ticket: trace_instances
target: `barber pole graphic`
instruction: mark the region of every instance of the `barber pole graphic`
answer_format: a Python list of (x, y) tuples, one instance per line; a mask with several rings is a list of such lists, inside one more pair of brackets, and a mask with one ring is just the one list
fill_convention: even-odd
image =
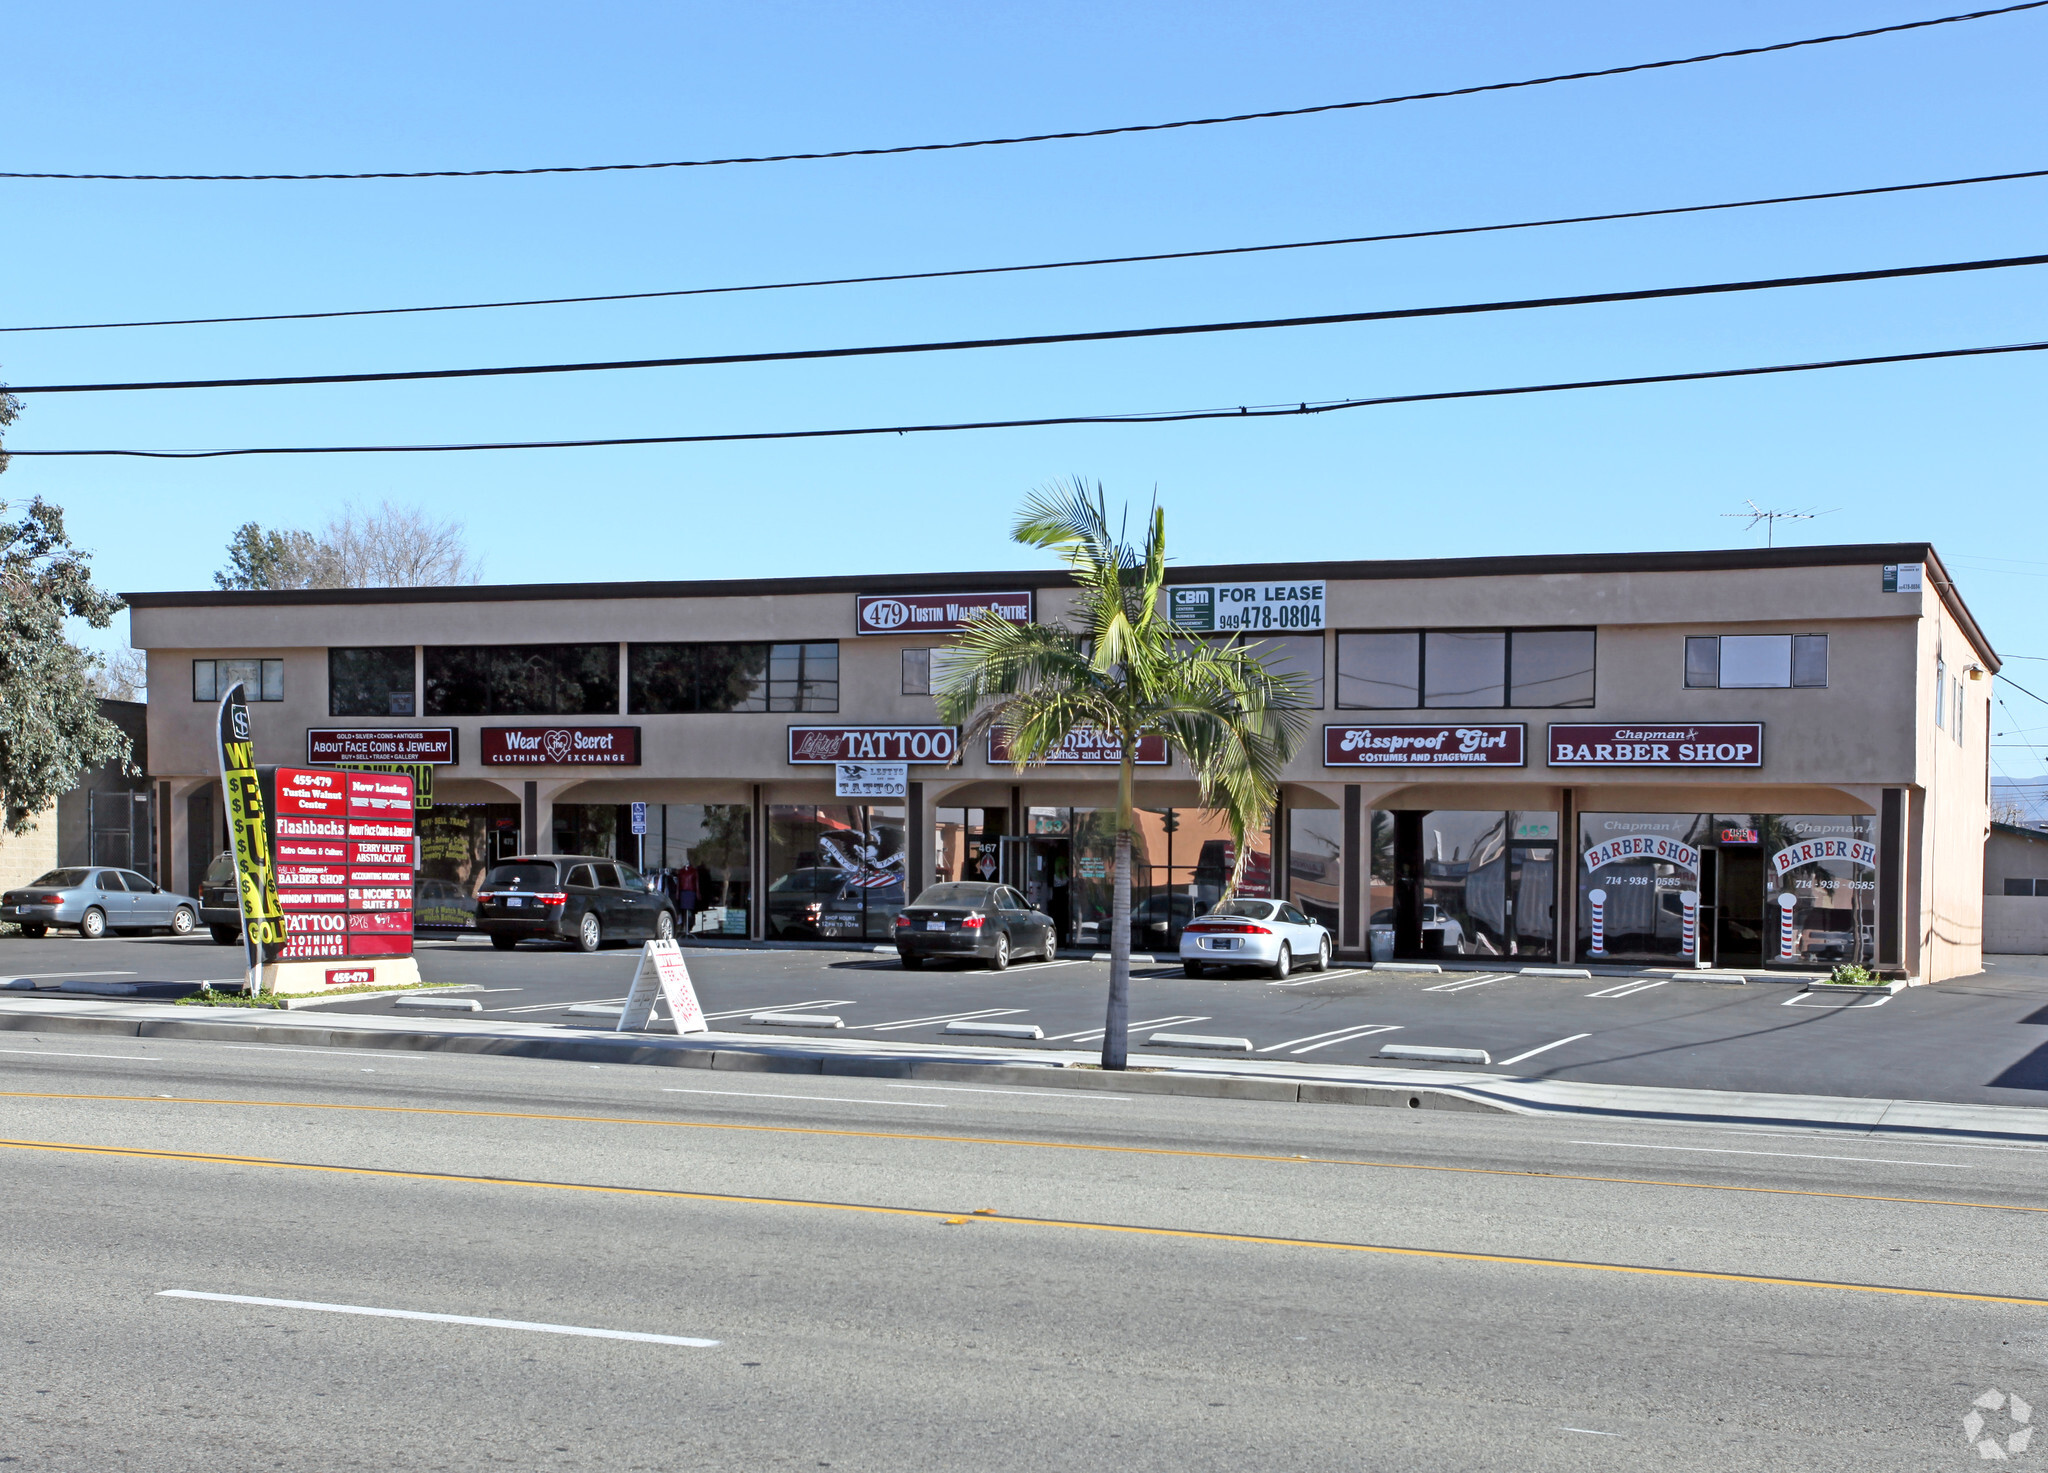
[(1689, 890), (1680, 893), (1682, 908), (1682, 954), (1692, 959), (1697, 966), (1699, 959), (1698, 911), (1699, 893)]
[(1793, 913), (1798, 900), (1794, 894), (1787, 892), (1776, 898), (1781, 911), (1780, 944), (1780, 959), (1794, 959), (1795, 952)]
[(1591, 943), (1589, 954), (1595, 956), (1606, 956), (1604, 941), (1604, 911), (1607, 895), (1604, 889), (1593, 889), (1588, 894), (1591, 910)]

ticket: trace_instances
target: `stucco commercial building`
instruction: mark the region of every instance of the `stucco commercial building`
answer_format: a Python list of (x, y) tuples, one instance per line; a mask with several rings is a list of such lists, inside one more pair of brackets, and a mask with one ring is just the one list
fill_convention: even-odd
[[(1170, 613), (1195, 638), (1245, 630), (1312, 683), (1317, 709), (1249, 874), (1331, 923), (1345, 955), (1804, 968), (1850, 959), (1931, 982), (1978, 969), (1993, 651), (1929, 545), (1909, 544), (1737, 551), (1188, 567), (1173, 573)], [(216, 694), (238, 678), (252, 691), (259, 761), (414, 763), (428, 781), (418, 919), (458, 926), (479, 877), (496, 858), (531, 851), (608, 855), (661, 874), (701, 934), (888, 938), (905, 896), (938, 876), (1007, 876), (1058, 917), (1069, 942), (1105, 941), (1114, 751), (1081, 738), (1055, 763), (1021, 773), (939, 720), (929, 694), (932, 654), (977, 606), (1017, 619), (1059, 619), (1071, 594), (1063, 574), (1045, 572), (294, 592), (132, 593), (134, 642), (150, 656), (149, 748), (170, 875), (189, 889), (221, 840), (210, 732)], [(1141, 750), (1137, 939), (1164, 942), (1216, 893), (1234, 856), (1172, 752)]]

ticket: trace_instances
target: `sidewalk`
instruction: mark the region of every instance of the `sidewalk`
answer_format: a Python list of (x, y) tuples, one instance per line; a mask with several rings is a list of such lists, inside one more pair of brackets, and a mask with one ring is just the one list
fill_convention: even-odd
[(724, 1032), (691, 1035), (615, 1033), (537, 1023), (410, 1019), (378, 1015), (191, 1008), (162, 1004), (0, 996), (0, 1031), (412, 1050), (588, 1062), (763, 1072), (951, 1080), (1116, 1092), (1693, 1124), (1766, 1124), (1865, 1136), (1952, 1137), (2048, 1142), (2048, 1109), (1933, 1102), (1606, 1085), (1471, 1072), (1204, 1059), (1132, 1053), (1130, 1072), (1096, 1070), (1092, 1052), (779, 1038)]

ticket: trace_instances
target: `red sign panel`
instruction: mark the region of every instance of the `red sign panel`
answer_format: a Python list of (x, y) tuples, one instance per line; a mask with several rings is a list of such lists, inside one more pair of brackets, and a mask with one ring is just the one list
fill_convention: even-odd
[(963, 629), (972, 617), (987, 610), (1010, 622), (1020, 624), (1032, 621), (1034, 600), (1030, 591), (884, 595), (859, 595), (856, 599), (856, 635), (894, 635), (954, 632)]
[(312, 817), (283, 814), (274, 817), (275, 835), (280, 839), (344, 839), (348, 837), (349, 827), (344, 817)]
[(375, 973), (374, 967), (349, 967), (327, 969), (324, 974), (325, 985), (344, 986), (367, 985), (374, 981)]
[(449, 765), (457, 761), (458, 737), (455, 729), (392, 728), (388, 729), (309, 729), (307, 733), (307, 762), (314, 764), (339, 763), (398, 763)]
[(1552, 767), (1647, 767), (1670, 768), (1717, 767), (1760, 767), (1763, 762), (1763, 724), (1695, 724), (1555, 724), (1548, 728), (1547, 761)]
[(952, 763), (958, 752), (958, 728), (949, 726), (791, 726), (788, 731), (788, 761), (794, 765), (866, 761)]
[(275, 771), (275, 789), (276, 811), (280, 814), (311, 815), (346, 815), (348, 803), (348, 777), (345, 773), (278, 767)]
[(351, 912), (347, 920), (352, 946), (355, 938), (367, 934), (410, 934), (413, 928), (413, 916), (410, 908), (402, 910), (375, 912)]
[(410, 841), (394, 840), (352, 841), (348, 846), (348, 861), (355, 865), (402, 865), (414, 868), (414, 846)]
[(1511, 724), (1459, 724), (1325, 725), (1324, 765), (1328, 767), (1406, 767), (1525, 766), (1525, 725)]
[(409, 822), (414, 808), (413, 784), (410, 777), (400, 774), (348, 774), (348, 812), (351, 817), (398, 818)]
[(640, 728), (636, 726), (532, 726), (485, 728), (480, 733), (481, 762), (485, 765), (541, 765), (564, 766), (640, 764)]
[[(1071, 732), (1057, 749), (1041, 760), (1048, 765), (1120, 765), (1122, 753), (1121, 742), (1112, 734), (1088, 730)], [(1172, 758), (1166, 736), (1154, 734), (1138, 737), (1133, 765), (1168, 765)], [(990, 731), (986, 758), (991, 765), (1011, 763), (1013, 759), (1009, 745), (1000, 732)]]
[(274, 846), (274, 854), (281, 867), (296, 865), (333, 865), (343, 863), (347, 858), (347, 845), (339, 840), (311, 840), (279, 839)]
[(287, 942), (280, 956), (285, 960), (340, 958), (348, 956), (348, 937), (341, 933), (311, 933), (290, 931), (291, 916), (287, 915)]
[(409, 924), (404, 935), (380, 935), (360, 934), (348, 936), (348, 955), (353, 956), (405, 956), (411, 953), (413, 945)]

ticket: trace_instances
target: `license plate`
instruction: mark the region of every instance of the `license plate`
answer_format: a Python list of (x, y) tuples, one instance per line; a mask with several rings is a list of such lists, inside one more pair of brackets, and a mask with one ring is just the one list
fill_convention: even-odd
[(524, 902), (522, 898), (518, 897), (507, 897), (504, 903), (509, 908), (519, 908), (523, 906)]
[(925, 928), (929, 931), (944, 931), (947, 924), (943, 921), (926, 921)]
[(1204, 944), (1212, 949), (1225, 950), (1235, 949), (1239, 944), (1236, 938), (1206, 940)]

